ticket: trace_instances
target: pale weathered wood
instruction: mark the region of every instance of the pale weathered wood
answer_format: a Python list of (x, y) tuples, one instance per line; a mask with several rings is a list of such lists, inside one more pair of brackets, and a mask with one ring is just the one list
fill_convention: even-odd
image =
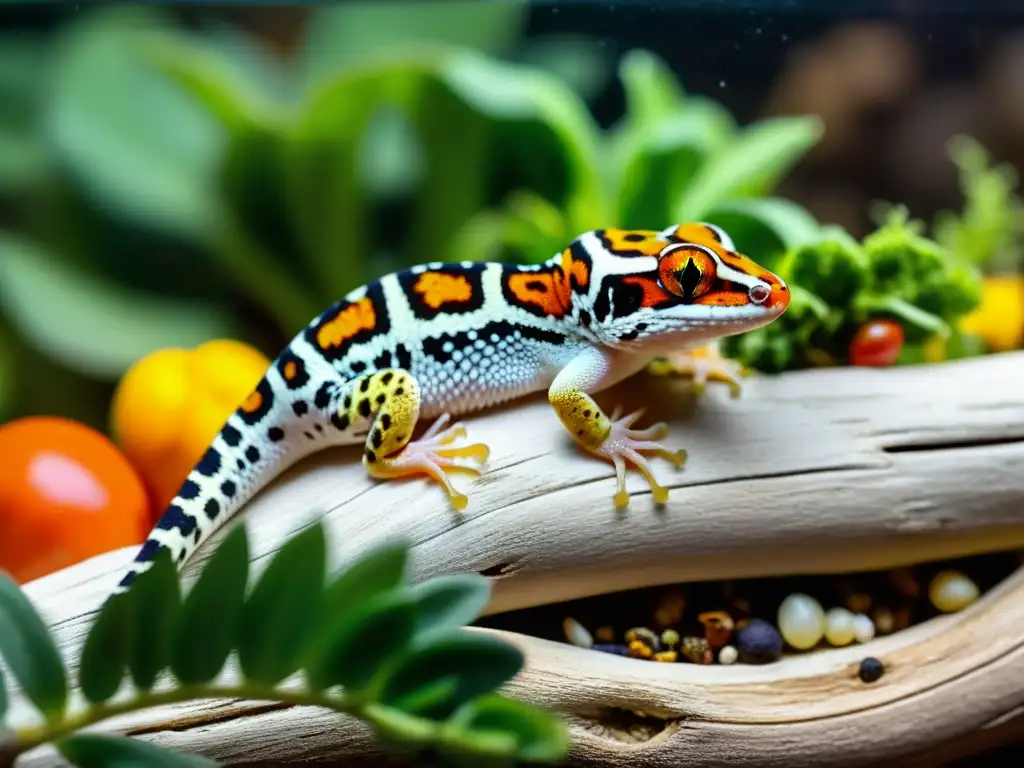
[[(451, 512), (438, 488), (424, 481), (376, 483), (366, 478), (353, 450), (330, 451), (302, 463), (261, 494), (245, 511), (254, 557), (260, 564), (321, 508), (338, 561), (382, 540), (404, 535), (413, 545), (414, 578), (468, 569), (497, 573), (492, 612), (634, 587), (701, 579), (871, 569), (955, 555), (1024, 547), (1024, 352), (948, 364), (885, 370), (825, 370), (751, 379), (739, 401), (714, 388), (695, 405), (685, 383), (636, 380), (598, 398), (603, 404), (648, 402), (651, 414), (675, 425), (668, 444), (689, 448), (690, 460), (681, 473), (659, 464), (660, 475), (673, 489), (669, 504), (656, 510), (641, 477), (631, 475), (632, 507), (622, 515), (614, 510), (612, 468), (577, 451), (542, 397), (467, 419), (471, 439), (490, 443), (493, 455), (483, 478), (456, 477), (472, 501), (462, 517)], [(1024, 579), (1020, 573), (971, 609), (862, 646), (797, 657), (761, 668), (654, 664), (607, 656), (537, 639), (507, 636), (527, 652), (528, 666), (509, 692), (572, 713), (575, 761), (592, 765), (793, 764), (890, 759), (976, 732), (1024, 707)], [(120, 723), (162, 742), (232, 762), (365, 756), (372, 745), (361, 726), (330, 714), (247, 703), (208, 702), (130, 716)], [(122, 549), (27, 586), (67, 651), (77, 650), (93, 611), (133, 552)], [(632, 726), (632, 737), (601, 726), (600, 709), (609, 705), (660, 713), (651, 727)], [(881, 657), (891, 671), (871, 687), (856, 681), (856, 663), (867, 653)], [(185, 571), (193, 575), (211, 549), (205, 546)], [(18, 717), (30, 717), (18, 701)]]

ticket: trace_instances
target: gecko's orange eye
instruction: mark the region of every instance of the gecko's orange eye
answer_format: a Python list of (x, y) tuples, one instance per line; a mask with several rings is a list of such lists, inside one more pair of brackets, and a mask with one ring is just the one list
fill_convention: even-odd
[(695, 299), (710, 291), (716, 276), (716, 264), (714, 259), (703, 247), (693, 244), (674, 244), (664, 249), (659, 258), (658, 268), (660, 282), (667, 291), (686, 300)]

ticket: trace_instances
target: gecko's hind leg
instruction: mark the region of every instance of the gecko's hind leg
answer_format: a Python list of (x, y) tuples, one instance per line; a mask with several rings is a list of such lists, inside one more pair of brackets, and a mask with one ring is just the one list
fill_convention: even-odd
[(429, 476), (443, 486), (455, 508), (461, 510), (467, 506), (468, 498), (455, 489), (447, 475), (452, 471), (463, 471), (479, 475), (479, 468), (459, 463), (456, 459), (465, 458), (485, 462), (490, 452), (485, 444), (453, 446), (454, 442), (467, 434), (462, 424), (450, 424), (450, 415), (446, 413), (439, 417), (418, 440), (410, 441), (419, 417), (420, 393), (417, 381), (409, 372), (399, 369), (387, 369), (366, 376), (354, 383), (353, 392), (346, 414), (347, 419), (375, 417), (365, 443), (363, 462), (370, 476), (381, 479), (394, 478), (420, 474)]

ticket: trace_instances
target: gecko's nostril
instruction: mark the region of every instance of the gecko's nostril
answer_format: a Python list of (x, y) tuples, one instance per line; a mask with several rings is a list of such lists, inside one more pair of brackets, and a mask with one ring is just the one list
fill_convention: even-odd
[(767, 286), (761, 285), (756, 285), (750, 288), (749, 295), (751, 300), (757, 304), (763, 304), (768, 298), (770, 294), (770, 290)]

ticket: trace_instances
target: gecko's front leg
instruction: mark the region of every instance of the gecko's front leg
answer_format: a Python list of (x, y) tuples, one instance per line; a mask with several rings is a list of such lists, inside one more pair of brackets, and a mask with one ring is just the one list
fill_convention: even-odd
[(460, 511), (467, 506), (468, 498), (455, 489), (448, 478), (448, 471), (460, 470), (479, 475), (478, 468), (457, 463), (456, 458), (468, 458), (483, 462), (489, 456), (489, 449), (483, 443), (455, 447), (450, 444), (467, 433), (461, 424), (449, 424), (450, 414), (442, 414), (418, 440), (410, 442), (420, 412), (420, 391), (418, 383), (410, 372), (400, 369), (385, 369), (356, 379), (343, 396), (337, 416), (343, 428), (373, 420), (364, 446), (363, 463), (368, 473), (375, 478), (393, 478), (421, 474), (431, 477), (444, 487), (454, 507)]
[(659, 484), (644, 453), (652, 453), (666, 458), (679, 468), (685, 463), (686, 450), (672, 451), (656, 441), (664, 437), (668, 431), (667, 425), (660, 422), (644, 430), (635, 430), (630, 427), (643, 415), (643, 408), (620, 418), (620, 408), (616, 407), (610, 419), (590, 395), (618, 377), (615, 370), (616, 360), (614, 351), (588, 347), (560, 371), (549, 389), (549, 401), (567, 430), (577, 442), (592, 453), (613, 463), (616, 469), (618, 488), (614, 498), (616, 506), (621, 509), (629, 505), (629, 496), (625, 487), (626, 463), (633, 464), (646, 478), (651, 488), (656, 503), (666, 503), (669, 491)]
[(733, 398), (740, 397), (742, 386), (741, 379), (748, 373), (740, 363), (722, 355), (718, 341), (704, 346), (653, 359), (647, 368), (648, 372), (657, 376), (676, 376), (692, 378), (696, 393), (701, 394), (709, 381), (716, 381), (726, 383)]

